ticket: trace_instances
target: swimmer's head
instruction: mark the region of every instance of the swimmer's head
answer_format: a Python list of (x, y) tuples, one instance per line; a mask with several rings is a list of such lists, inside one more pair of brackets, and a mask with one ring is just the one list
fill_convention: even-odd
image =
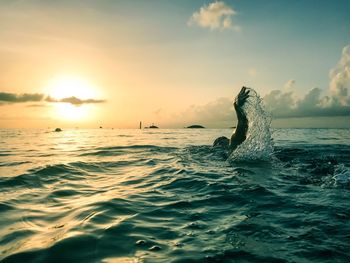
[(223, 136), (222, 136), (218, 138), (214, 141), (213, 146), (216, 147), (228, 148), (229, 146), (229, 139), (227, 137)]

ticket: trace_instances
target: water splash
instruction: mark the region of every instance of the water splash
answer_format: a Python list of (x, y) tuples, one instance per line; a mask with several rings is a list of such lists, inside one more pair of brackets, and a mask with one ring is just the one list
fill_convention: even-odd
[(350, 186), (350, 169), (345, 166), (344, 164), (340, 164), (335, 167), (335, 169), (333, 177), (334, 182), (334, 186), (340, 187), (344, 187), (349, 188)]
[(266, 161), (271, 160), (272, 155), (273, 151), (273, 145), (272, 141), (270, 128), (271, 124), (271, 116), (266, 110), (262, 99), (254, 89), (248, 88), (250, 92), (249, 97), (243, 107), (244, 112), (245, 112), (249, 122), (248, 134), (246, 140), (235, 149), (231, 154), (228, 161), (248, 161), (259, 160)]

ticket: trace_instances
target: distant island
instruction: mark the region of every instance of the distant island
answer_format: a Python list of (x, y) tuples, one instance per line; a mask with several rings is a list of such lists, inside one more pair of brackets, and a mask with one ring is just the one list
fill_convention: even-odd
[(63, 130), (61, 128), (57, 128), (53, 131), (56, 132), (61, 132)]
[(191, 125), (185, 128), (197, 129), (200, 128), (206, 128), (204, 126), (198, 125)]
[[(158, 129), (159, 127), (155, 125), (154, 124), (153, 122), (152, 125), (148, 127), (145, 127), (145, 129), (149, 129), (147, 128), (154, 129)], [(142, 125), (140, 121), (140, 128), (141, 130), (141, 125)]]

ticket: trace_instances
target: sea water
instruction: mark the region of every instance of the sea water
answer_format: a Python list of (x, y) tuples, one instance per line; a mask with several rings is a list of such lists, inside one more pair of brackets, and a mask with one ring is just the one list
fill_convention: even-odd
[[(350, 129), (274, 129), (270, 134), (273, 141), (270, 158), (228, 161), (226, 155), (211, 146), (215, 138), (223, 135), (230, 137), (232, 131), (228, 129), (147, 129), (141, 130), (97, 129), (65, 129), (61, 132), (54, 132), (50, 129), (0, 129), (0, 261), (5, 262), (204, 262), (350, 262)], [(246, 157), (254, 154), (248, 146)]]

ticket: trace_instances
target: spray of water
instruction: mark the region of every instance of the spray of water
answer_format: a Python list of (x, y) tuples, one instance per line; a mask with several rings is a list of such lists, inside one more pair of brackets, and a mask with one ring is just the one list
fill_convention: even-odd
[(263, 101), (261, 97), (257, 93), (254, 89), (248, 88), (250, 90), (249, 97), (243, 107), (244, 112), (245, 112), (248, 119), (249, 124), (248, 132), (246, 140), (235, 149), (231, 154), (228, 161), (250, 161), (259, 160), (266, 161), (271, 160), (273, 152), (273, 145), (272, 141), (270, 128), (271, 124), (271, 116), (265, 109)]
[(350, 187), (350, 169), (343, 164), (340, 164), (335, 166), (335, 169), (333, 177), (333, 186), (338, 187), (346, 187), (346, 188)]

